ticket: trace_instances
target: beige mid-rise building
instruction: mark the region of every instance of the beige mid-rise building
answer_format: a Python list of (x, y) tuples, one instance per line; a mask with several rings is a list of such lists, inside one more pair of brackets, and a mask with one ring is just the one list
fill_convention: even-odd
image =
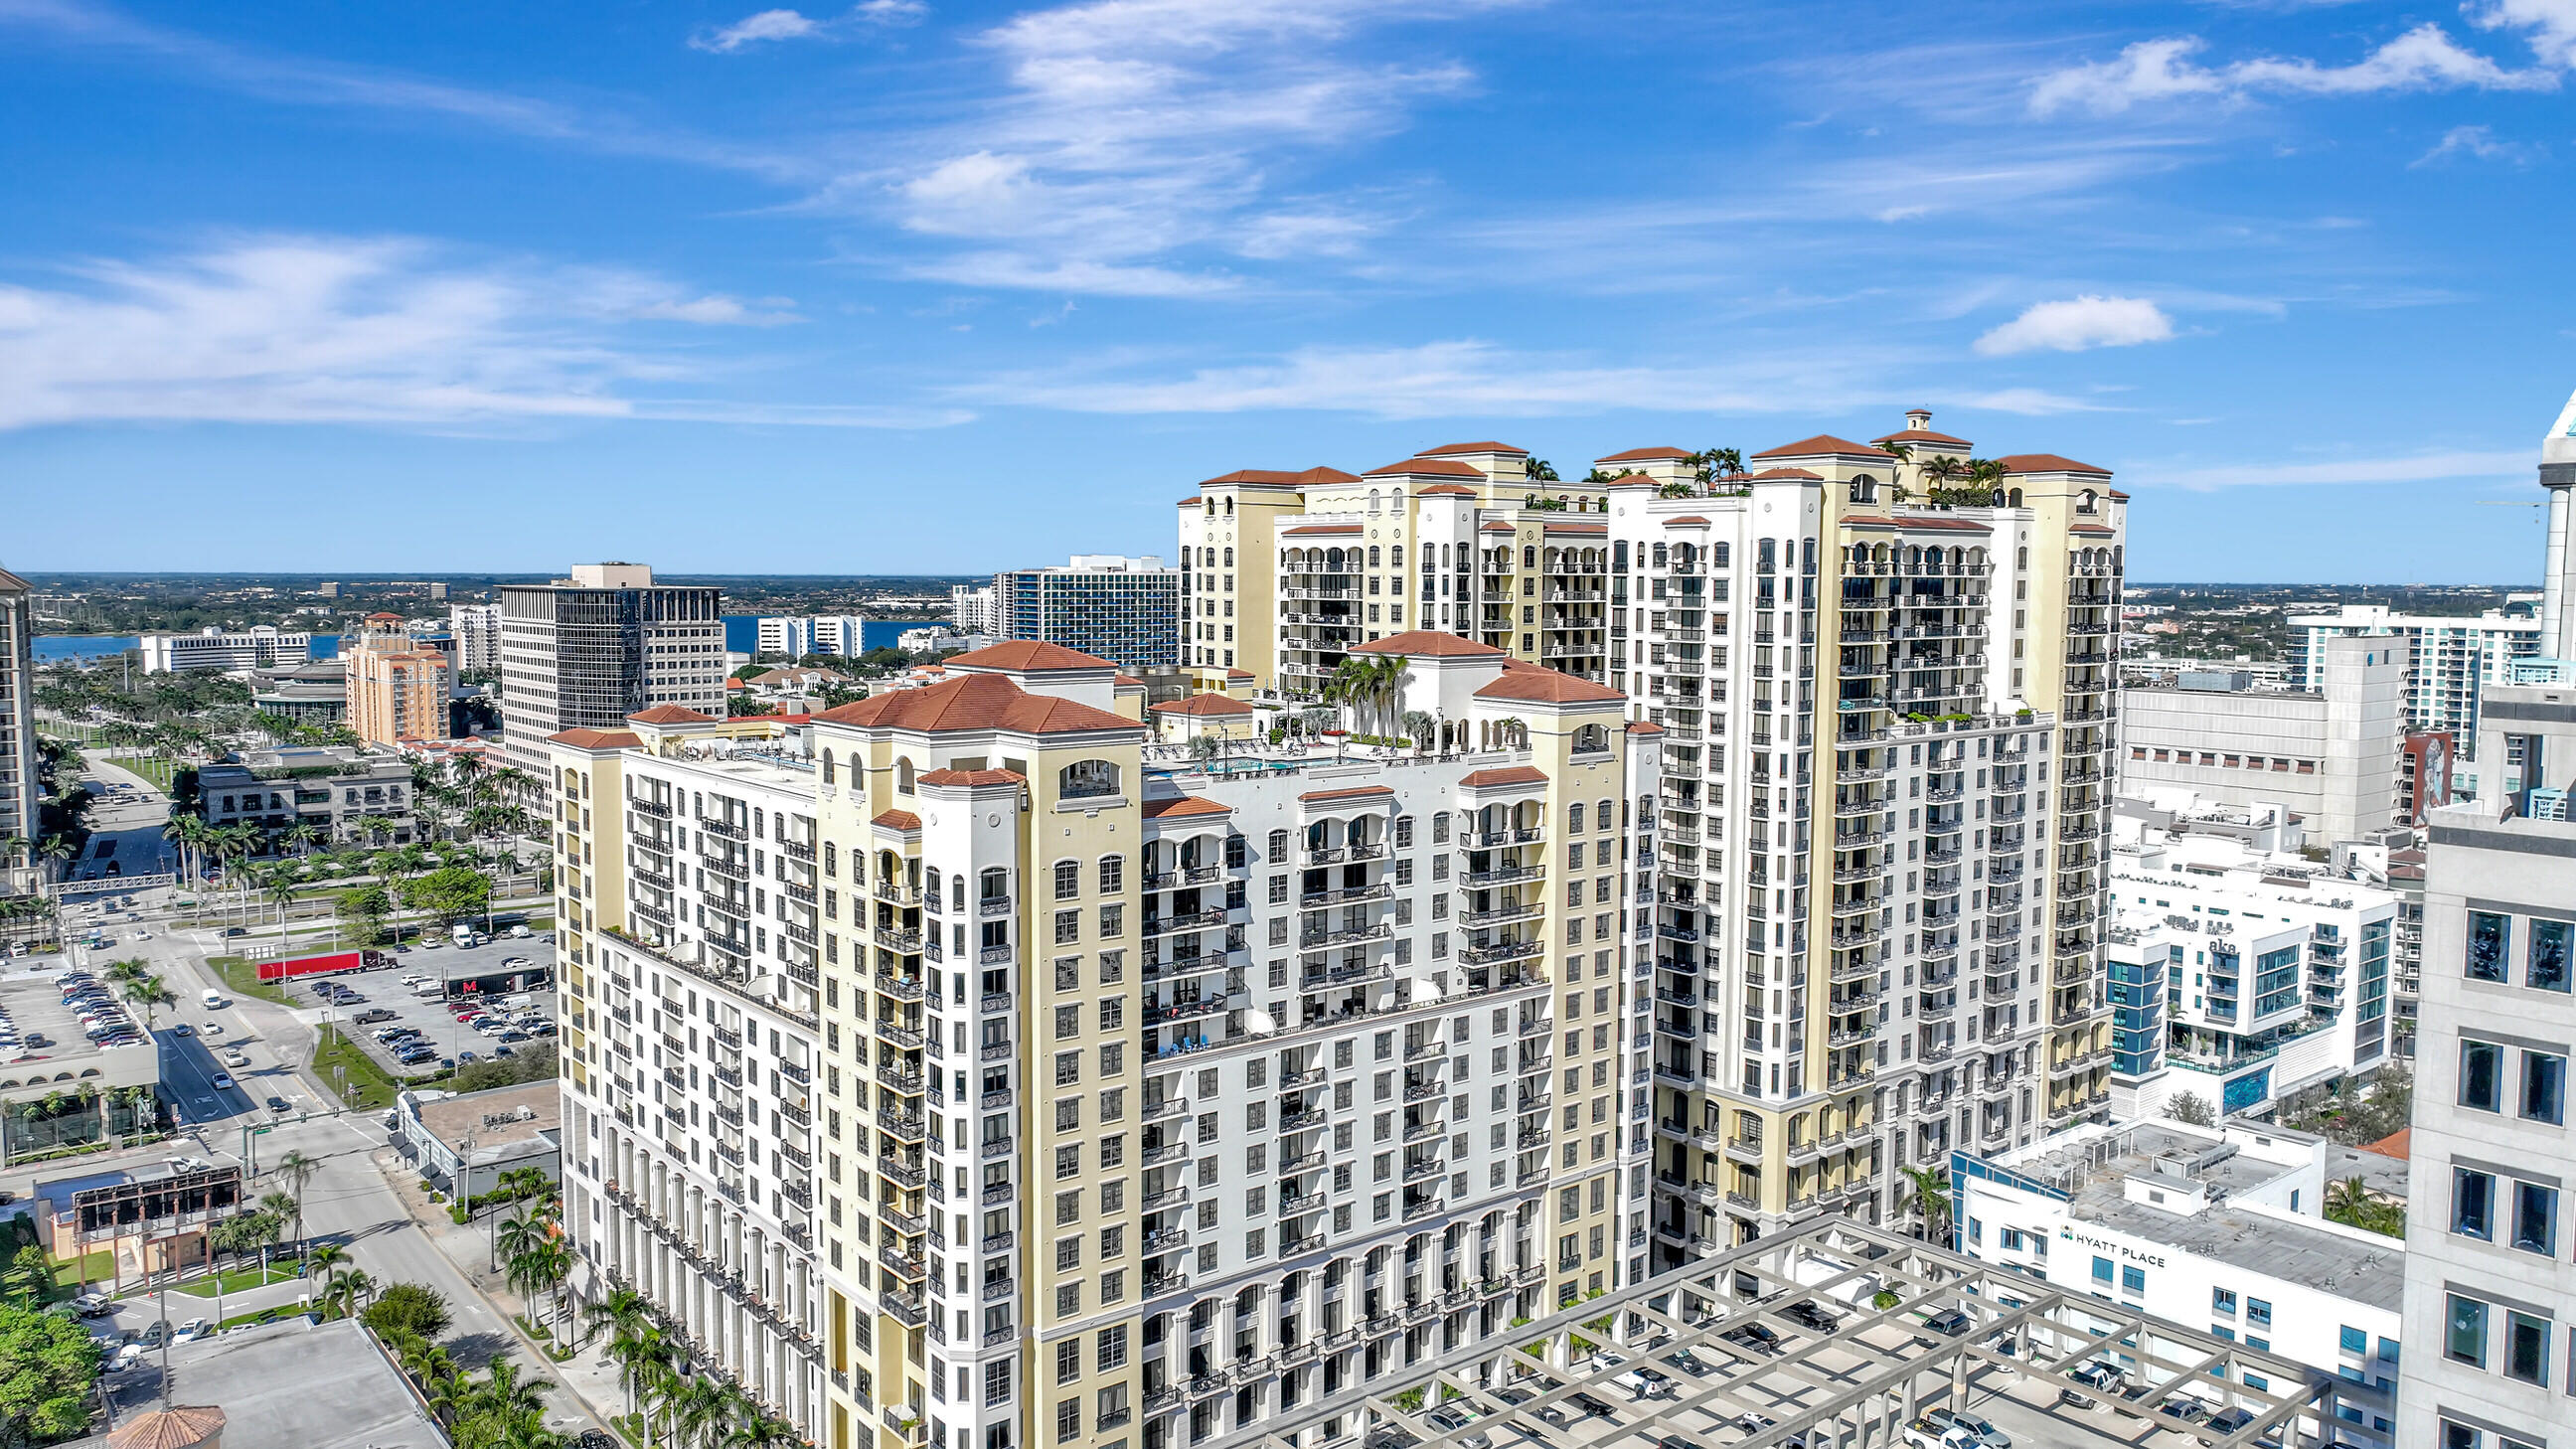
[(343, 644), (348, 726), (366, 743), (390, 746), (401, 742), (446, 740), (451, 736), (449, 708), (454, 672), (450, 659), (436, 647), (414, 641), (398, 615), (384, 613), (368, 616), (360, 631)]
[(1448, 750), (1201, 759), (1176, 714), (1157, 738), (1107, 660), (1019, 642), (948, 659), (948, 677), (785, 725), (662, 708), (551, 739), (564, 961), (566, 1218), (582, 1258), (581, 1291), (636, 1284), (685, 1326), (698, 1355), (828, 1446), (1174, 1445), (1258, 1426), (1270, 1415), (1632, 1280), (1647, 1267), (1645, 848), (1662, 732), (1627, 721), (1617, 692), (1449, 635), (1398, 632), (1362, 652), (1407, 661), (1385, 704), (1450, 723)]

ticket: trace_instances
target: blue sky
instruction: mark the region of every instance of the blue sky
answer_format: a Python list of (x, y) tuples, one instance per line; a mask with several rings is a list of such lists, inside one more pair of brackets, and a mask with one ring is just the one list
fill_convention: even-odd
[(1742, 5), (1488, 0), (1102, 0), (1033, 8), (895, 0), (763, 10), (756, 4), (177, 5), (0, 0), (0, 564), (16, 568), (545, 569), (603, 556), (716, 572), (972, 572), (1084, 551), (1170, 551), (1173, 501), (1233, 467), (1373, 466), (1446, 441), (1499, 436), (1568, 466), (1639, 444), (1759, 448), (1824, 430), (1875, 437), (1915, 403), (1989, 454), (2049, 450), (2113, 468), (2132, 494), (2133, 577), (2201, 580), (2506, 581), (2538, 576), (2536, 511), (2478, 504), (2531, 496), (2537, 438), (2575, 385), (2576, 2)]

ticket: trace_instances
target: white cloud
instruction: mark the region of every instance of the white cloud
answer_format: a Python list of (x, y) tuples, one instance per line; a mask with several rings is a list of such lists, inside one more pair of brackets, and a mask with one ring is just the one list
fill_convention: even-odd
[[(2136, 105), (2196, 96), (2241, 97), (2258, 91), (2333, 96), (2408, 90), (2467, 89), (2549, 89), (2559, 82), (2549, 69), (2507, 70), (2490, 58), (2462, 48), (2437, 26), (2427, 22), (2389, 40), (2360, 61), (2338, 67), (2303, 58), (2246, 60), (2212, 68), (2191, 61), (2207, 44), (2197, 36), (2161, 38), (2127, 45), (2116, 60), (2081, 64), (2044, 75), (2033, 84), (2028, 107), (2042, 118), (2072, 109), (2103, 115), (2122, 113)], [(2506, 4), (2529, 8), (2552, 8), (2565, 0), (2505, 0)]]
[(2526, 164), (2537, 152), (2537, 148), (2520, 143), (2496, 139), (2490, 127), (2483, 125), (2463, 125), (2451, 128), (2436, 145), (2410, 165), (2410, 169), (2423, 167), (2454, 158), (2463, 156), (2478, 160), (2502, 161), (2517, 165)]
[(732, 24), (692, 38), (689, 43), (695, 48), (720, 53), (731, 53), (754, 43), (813, 37), (821, 33), (822, 24), (792, 9), (771, 9), (753, 14)]
[(2501, 451), (2444, 451), (2400, 457), (2377, 456), (2339, 461), (2197, 467), (2166, 467), (2134, 464), (2123, 472), (2124, 487), (2163, 485), (2198, 491), (2244, 486), (2376, 484), (2472, 479), (2527, 479), (2532, 455), (2525, 449)]
[(2088, 294), (2069, 299), (2034, 304), (2013, 320), (1982, 334), (1974, 344), (1974, 352), (1988, 357), (2041, 350), (2074, 351), (2168, 340), (2174, 335), (2172, 322), (2152, 300)]
[(730, 297), (693, 295), (635, 273), (463, 261), (411, 239), (274, 236), (236, 240), (194, 254), (145, 262), (93, 261), (66, 267), (52, 286), (0, 284), (0, 429), (110, 422), (349, 423), (428, 427), (477, 426), (545, 419), (671, 418), (928, 427), (953, 419), (954, 408), (926, 411), (870, 406), (806, 408), (688, 396), (681, 392), (708, 368), (685, 353), (666, 355), (624, 338), (618, 329), (633, 320), (729, 325), (793, 319), (774, 298), (760, 312)]
[(825, 200), (887, 209), (904, 230), (964, 242), (970, 254), (908, 265), (914, 275), (994, 286), (1202, 292), (1238, 289), (1243, 281), (1176, 263), (1182, 254), (1266, 261), (1353, 254), (1371, 230), (1361, 207), (1333, 197), (1275, 197), (1276, 181), (1337, 147), (1400, 129), (1417, 106), (1471, 85), (1466, 69), (1438, 58), (1390, 60), (1370, 56), (1357, 39), (1369, 27), (1479, 13), (1529, 0), (1236, 0), (1089, 0), (1021, 14), (973, 37), (974, 50), (992, 58), (1001, 90), (967, 119), (927, 133), (910, 162), (845, 180)]
[(920, 0), (866, 0), (834, 21), (809, 17), (794, 9), (778, 8), (758, 12), (730, 25), (690, 37), (691, 47), (718, 53), (732, 53), (761, 42), (830, 38), (856, 27), (909, 25), (927, 16), (929, 7)]
[(1740, 363), (1687, 366), (1588, 364), (1559, 354), (1515, 351), (1480, 339), (1458, 339), (1404, 347), (1307, 347), (1270, 359), (1232, 366), (1200, 368), (1178, 377), (1099, 376), (1076, 373), (1006, 375), (956, 390), (959, 399), (1106, 414), (1220, 414), (1263, 411), (1322, 411), (1395, 419), (1550, 415), (1636, 411), (1811, 415), (1846, 407), (1889, 407), (1925, 402), (2034, 414), (2086, 410), (2089, 405), (2033, 390), (1967, 396), (1885, 380), (1896, 359), (1839, 349), (1756, 348)]
[(2493, 0), (2489, 3), (2464, 6), (2474, 24), (2489, 30), (2515, 30), (2524, 32), (2528, 44), (2542, 63), (2576, 71), (2576, 0)]

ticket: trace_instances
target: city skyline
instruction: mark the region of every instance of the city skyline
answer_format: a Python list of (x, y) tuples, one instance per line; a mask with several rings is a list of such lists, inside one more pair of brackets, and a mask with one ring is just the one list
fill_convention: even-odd
[[(16, 207), (0, 232), (0, 369), (25, 381), (0, 408), (0, 463), (46, 556), (12, 548), (14, 568), (418, 571), (446, 560), (545, 571), (562, 555), (653, 558), (667, 573), (974, 573), (1063, 551), (1161, 548), (1173, 499), (1234, 468), (1367, 467), (1466, 438), (1498, 437), (1563, 465), (1638, 446), (1765, 448), (1916, 405), (1998, 453), (2043, 446), (2112, 470), (2137, 494), (2136, 579), (2483, 581), (2538, 544), (2529, 488), (2529, 445), (2576, 370), (2565, 330), (2526, 324), (2566, 300), (2548, 257), (2576, 20), (2528, 2), (2404, 17), (2363, 7), (2150, 7), (2078, 28), (2042, 7), (1989, 7), (1926, 36), (1896, 11), (1706, 13), (1514, 3), (1191, 7), (1130, 0), (1020, 10), (878, 1), (851, 9), (692, 8), (635, 15), (204, 15), (166, 6), (6, 3)], [(115, 534), (83, 525), (108, 490), (130, 504)], [(325, 511), (352, 524), (339, 539), (274, 523)]]

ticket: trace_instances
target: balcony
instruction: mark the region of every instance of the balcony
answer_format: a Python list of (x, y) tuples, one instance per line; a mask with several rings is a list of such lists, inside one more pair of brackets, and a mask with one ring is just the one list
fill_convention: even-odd
[(922, 934), (920, 930), (877, 927), (873, 932), (873, 941), (881, 948), (903, 954), (919, 954), (922, 946)]

